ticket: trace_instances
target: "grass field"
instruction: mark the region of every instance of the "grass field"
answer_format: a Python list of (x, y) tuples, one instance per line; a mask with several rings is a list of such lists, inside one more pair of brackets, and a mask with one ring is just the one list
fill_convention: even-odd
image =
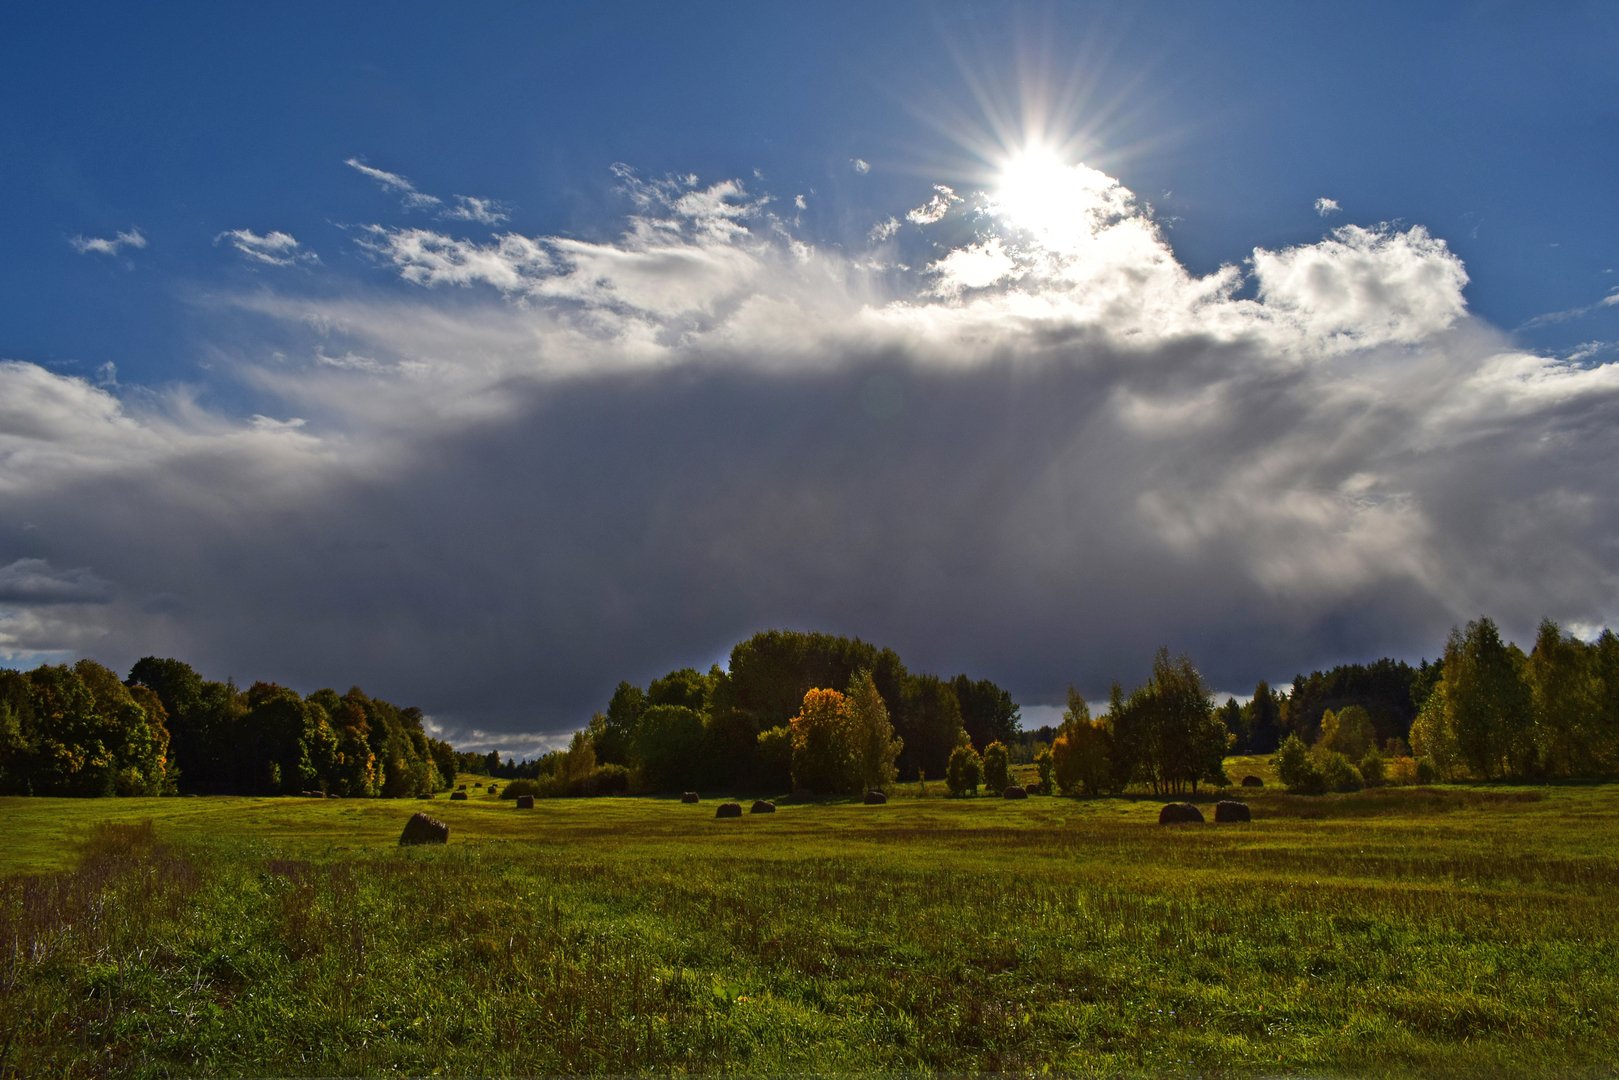
[[(529, 812), (479, 793), (466, 803), (213, 798), (0, 801), (5, 827), (0, 863), (0, 1075), (740, 1073), (873, 1072), (1613, 1075), (1619, 1040), (1619, 786), (1397, 788), (1310, 800), (1267, 789), (1251, 795), (1252, 824), (1158, 828), (1156, 800), (894, 798), (887, 806), (785, 803), (776, 815), (714, 820), (715, 800), (621, 799), (545, 801)], [(441, 848), (398, 848), (403, 820), (421, 808), (451, 824), (451, 843)], [(1231, 775), (1263, 769), (1239, 759)]]

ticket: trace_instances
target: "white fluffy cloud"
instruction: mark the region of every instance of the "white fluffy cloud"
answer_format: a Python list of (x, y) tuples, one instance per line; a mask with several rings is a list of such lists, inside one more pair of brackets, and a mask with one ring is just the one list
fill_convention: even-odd
[[(429, 709), (449, 731), (561, 730), (582, 723), (619, 681), (707, 660), (756, 628), (787, 625), (854, 633), (892, 645), (919, 667), (988, 675), (1030, 704), (1058, 701), (1070, 681), (1097, 698), (1112, 678), (1134, 679), (1159, 643), (1189, 651), (1218, 685), (1239, 688), (1347, 657), (1433, 654), (1450, 624), (1487, 611), (1521, 634), (1543, 615), (1598, 625), (1619, 613), (1619, 491), (1608, 465), (1619, 450), (1619, 368), (1532, 355), (1466, 313), (1462, 263), (1425, 229), (1355, 226), (1200, 277), (1181, 265), (1155, 221), (1117, 181), (1088, 169), (1014, 203), (968, 193), (899, 236), (944, 246), (914, 272), (798, 235), (743, 183), (643, 178), (618, 170), (634, 213), (613, 241), (506, 233), (486, 240), (379, 224), (354, 235), (405, 291), (242, 294), (220, 314), (221, 361), (255, 403), (238, 418), (177, 392), (115, 392), (23, 362), (0, 366), (0, 651), (90, 648), (116, 664), (153, 652), (189, 658), (211, 674), (277, 678), (303, 687), (346, 682)], [(51, 599), (89, 583), (91, 600)]]
[(1316, 212), (1319, 216), (1324, 217), (1341, 212), (1341, 206), (1336, 200), (1328, 197), (1320, 197), (1315, 200), (1314, 207)]
[(111, 238), (86, 237), (80, 234), (69, 238), (68, 243), (80, 254), (91, 254), (116, 255), (124, 248), (143, 249), (147, 246), (147, 240), (138, 227), (132, 227), (126, 231), (119, 231)]

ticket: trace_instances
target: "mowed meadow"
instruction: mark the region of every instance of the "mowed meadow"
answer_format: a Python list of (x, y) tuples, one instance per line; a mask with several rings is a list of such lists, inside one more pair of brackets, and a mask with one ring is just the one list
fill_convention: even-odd
[[(480, 791), (466, 802), (263, 798), (0, 799), (0, 1075), (775, 1073), (1613, 1074), (1619, 1038), (1619, 786), (1386, 788), (1323, 798), (1284, 795), (1272, 785), (1246, 794), (1255, 818), (1242, 825), (1158, 826), (1155, 799), (949, 799), (902, 784), (887, 806), (783, 801), (777, 814), (715, 820), (716, 797), (691, 806), (669, 798), (543, 800), (527, 811)], [(423, 809), (451, 825), (446, 847), (398, 847), (404, 820)], [(1262, 759), (1233, 759), (1230, 775), (1268, 771)]]

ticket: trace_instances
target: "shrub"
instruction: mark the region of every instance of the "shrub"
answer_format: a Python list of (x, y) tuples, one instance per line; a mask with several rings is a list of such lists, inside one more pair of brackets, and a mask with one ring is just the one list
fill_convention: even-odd
[(1041, 795), (1050, 795), (1054, 789), (1054, 758), (1049, 745), (1042, 744), (1035, 751), (1033, 755), (1033, 762), (1039, 774), (1038, 790)]
[(587, 776), (582, 783), (582, 789), (574, 793), (578, 794), (601, 796), (626, 794), (630, 786), (630, 773), (626, 766), (614, 763), (597, 765)]
[(1409, 785), (1417, 783), (1417, 772), (1416, 761), (1413, 757), (1407, 755), (1393, 757), (1385, 762), (1385, 782), (1390, 784), (1403, 785)]
[(1290, 736), (1280, 745), (1273, 762), (1282, 781), (1288, 792), (1296, 794), (1323, 794), (1327, 788), (1325, 779), (1306, 745), (1296, 734)]
[(1351, 792), (1360, 790), (1364, 785), (1364, 781), (1358, 769), (1342, 754), (1335, 751), (1328, 751), (1323, 754), (1319, 754), (1316, 763), (1326, 789), (1335, 792)]
[(1366, 786), (1371, 787), (1382, 786), (1385, 782), (1385, 764), (1382, 756), (1374, 746), (1366, 752), (1359, 765), (1359, 770)]
[(977, 752), (968, 744), (958, 745), (948, 760), (946, 782), (950, 794), (958, 797), (976, 793), (982, 779), (982, 762)]
[(1424, 756), (1416, 759), (1414, 772), (1416, 783), (1423, 785), (1429, 785), (1439, 782), (1441, 778), (1441, 771), (1432, 758)]
[(514, 799), (523, 795), (533, 796), (539, 794), (539, 784), (534, 780), (525, 778), (510, 781), (500, 793), (500, 799)]
[(1003, 743), (996, 741), (985, 747), (982, 757), (982, 769), (984, 786), (990, 793), (997, 794), (1005, 790), (1009, 785), (1009, 760), (1007, 748)]

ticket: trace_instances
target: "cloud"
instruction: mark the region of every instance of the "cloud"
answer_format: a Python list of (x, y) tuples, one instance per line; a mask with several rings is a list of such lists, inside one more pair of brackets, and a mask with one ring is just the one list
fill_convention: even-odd
[(85, 568), (56, 571), (47, 560), (24, 558), (0, 567), (0, 604), (50, 605), (68, 603), (104, 603), (111, 597), (110, 585)]
[(492, 226), (503, 224), (510, 219), (503, 204), (494, 200), (462, 195), (455, 195), (456, 204), (444, 212), (443, 217), (449, 220), (464, 220)]
[(215, 237), (215, 244), (228, 240), (233, 248), (253, 263), (278, 267), (285, 267), (299, 264), (312, 265), (319, 262), (318, 255), (302, 249), (299, 243), (291, 234), (279, 231), (272, 231), (263, 235), (257, 234), (247, 228), (224, 231)]
[(1340, 204), (1334, 199), (1326, 197), (1320, 197), (1315, 200), (1314, 206), (1318, 216), (1325, 217), (1341, 212)]
[(1576, 320), (1587, 316), (1609, 307), (1619, 306), (1619, 288), (1615, 288), (1605, 296), (1590, 304), (1564, 310), (1541, 314), (1526, 321), (1517, 329), (1524, 330)]
[(871, 170), (871, 165), (865, 160), (861, 158), (852, 158), (850, 161), (850, 166), (855, 173), (862, 175), (868, 174)]
[(935, 185), (933, 195), (922, 205), (909, 211), (905, 217), (914, 224), (927, 225), (936, 223), (944, 218), (954, 204), (958, 204), (963, 201), (950, 187), (943, 185)]
[(402, 205), (407, 209), (433, 209), (443, 206), (443, 200), (435, 196), (418, 191), (412, 182), (401, 175), (367, 165), (361, 159), (350, 157), (344, 163), (376, 182), (383, 190), (400, 196)]
[(376, 182), (384, 191), (399, 195), (404, 209), (434, 211), (440, 220), (471, 222), (491, 226), (498, 226), (509, 221), (509, 209), (505, 204), (497, 200), (457, 194), (449, 205), (439, 197), (418, 190), (412, 181), (400, 174), (370, 166), (358, 158), (352, 157), (345, 160), (345, 164)]
[(1158, 644), (1189, 652), (1213, 684), (1237, 690), (1347, 658), (1435, 655), (1450, 625), (1487, 612), (1524, 640), (1542, 615), (1599, 626), (1619, 613), (1619, 490), (1608, 464), (1619, 452), (1619, 368), (1538, 356), (1466, 313), (1462, 262), (1423, 228), (1349, 228), (1201, 276), (1184, 268), (1150, 215), (1113, 179), (1075, 173), (1053, 205), (1081, 208), (1080, 225), (1029, 229), (977, 193), (963, 193), (962, 234), (909, 270), (797, 233), (745, 184), (618, 172), (632, 213), (611, 240), (507, 234), (485, 239), (377, 225), (354, 234), (391, 282), (240, 293), (209, 313), (239, 416), (181, 389), (100, 387), (26, 363), (0, 364), (0, 561), (54, 581), (87, 566), (104, 586), (95, 603), (8, 600), (5, 648), (81, 648), (118, 667), (146, 654), (183, 656), (214, 677), (270, 678), (303, 688), (352, 685), (428, 711), (449, 735), (506, 749), (583, 724), (618, 682), (710, 660), (746, 634), (771, 625), (823, 629), (888, 643), (919, 669), (993, 677), (1027, 705), (1060, 703), (1068, 683), (1099, 699), (1112, 679), (1140, 679)]
[(117, 232), (112, 239), (89, 237), (76, 235), (68, 239), (69, 244), (80, 254), (93, 254), (116, 255), (124, 248), (144, 249), (148, 242), (138, 227), (132, 227), (128, 230)]

